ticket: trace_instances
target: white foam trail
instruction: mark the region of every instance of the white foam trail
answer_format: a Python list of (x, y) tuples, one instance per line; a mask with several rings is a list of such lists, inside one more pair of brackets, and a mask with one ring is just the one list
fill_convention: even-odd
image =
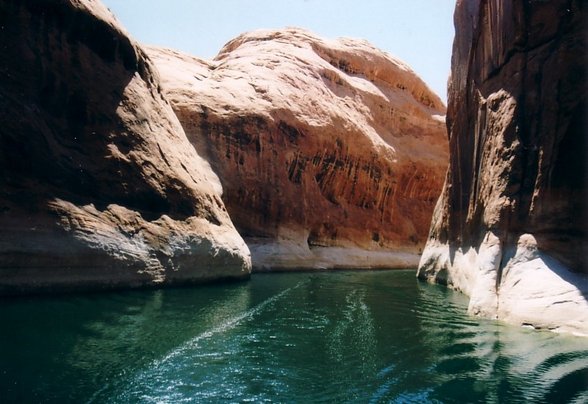
[[(263, 311), (267, 306), (277, 301), (287, 294), (301, 286), (306, 281), (301, 281), (295, 285), (267, 299), (256, 306), (246, 311), (241, 314), (227, 320), (221, 324), (206, 331), (196, 336), (170, 352), (160, 359), (153, 361), (151, 365), (146, 369), (150, 372), (160, 367), (168, 361), (185, 353), (196, 347), (199, 342), (220, 333), (233, 329), (246, 320), (250, 320), (256, 315)], [(103, 391), (105, 391), (110, 385), (106, 385), (95, 393), (86, 403), (91, 403), (95, 401)], [(144, 374), (145, 370), (139, 373)]]
[(301, 286), (305, 282), (301, 281), (296, 285), (281, 292), (267, 299), (256, 306), (246, 311), (239, 315), (229, 319), (223, 323), (194, 337), (169, 353), (162, 358), (155, 361), (151, 367), (157, 367), (163, 364), (169, 360), (179, 355), (196, 347), (199, 342), (215, 335), (232, 329), (240, 325), (243, 321), (251, 319), (265, 309), (269, 305), (278, 300), (291, 291)]

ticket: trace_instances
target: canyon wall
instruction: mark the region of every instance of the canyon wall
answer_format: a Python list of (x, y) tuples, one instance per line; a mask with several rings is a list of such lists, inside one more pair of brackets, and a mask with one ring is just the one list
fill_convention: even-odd
[(445, 185), (434, 214), (428, 242), (419, 266), (419, 278), (447, 284), (471, 296), (469, 311), (473, 313), (534, 327), (588, 335), (588, 286), (586, 258), (587, 205), (586, 134), (586, 66), (587, 14), (585, 2), (578, 0), (567, 1), (457, 0), (455, 12), (456, 37), (454, 41), (447, 121), (450, 140), (450, 162)]
[(163, 89), (191, 141), (211, 164), (221, 180), (225, 191), (223, 198), (232, 219), (251, 249), (254, 269), (415, 267), (425, 242), (435, 202), (441, 190), (448, 157), (444, 121), (445, 107), (441, 101), (408, 66), (363, 41), (347, 39), (325, 40), (303, 30), (262, 30), (244, 34), (229, 42), (211, 62), (167, 49), (145, 48), (162, 74)]
[(95, 0), (0, 0), (0, 7), (0, 234), (0, 294), (142, 286), (196, 282), (225, 278), (246, 278), (250, 271), (250, 252), (233, 226), (221, 199), (222, 188), (218, 178), (189, 142), (171, 107), (160, 91), (158, 75), (146, 55), (128, 36), (108, 10)]

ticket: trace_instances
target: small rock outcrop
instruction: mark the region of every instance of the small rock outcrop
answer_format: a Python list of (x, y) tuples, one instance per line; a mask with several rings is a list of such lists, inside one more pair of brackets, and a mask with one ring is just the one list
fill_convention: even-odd
[(588, 285), (586, 260), (587, 242), (586, 102), (587, 98), (586, 72), (587, 8), (585, 2), (577, 0), (567, 1), (457, 0), (455, 12), (456, 37), (454, 42), (447, 122), (450, 139), (450, 164), (444, 189), (435, 211), (428, 242), (419, 266), (418, 277), (447, 284), (471, 296), (469, 311), (474, 313), (534, 327), (588, 335)]
[(96, 0), (0, 0), (0, 272), (0, 294), (142, 286), (205, 281), (214, 279), (247, 277), (250, 271), (250, 257), (247, 247), (233, 226), (221, 199), (221, 185), (209, 166), (196, 152), (159, 88), (159, 78), (146, 55), (129, 37), (106, 8)]
[(304, 30), (291, 28), (282, 30), (261, 30), (241, 35), (227, 44), (213, 61), (206, 61), (167, 49), (146, 48), (162, 75), (164, 91), (191, 141), (205, 156), (219, 176), (225, 191), (223, 198), (231, 217), (251, 249), (254, 268), (408, 267), (416, 265), (427, 234), (433, 207), (441, 189), (448, 158), (443, 103), (408, 66), (362, 41), (348, 39), (324, 40)]

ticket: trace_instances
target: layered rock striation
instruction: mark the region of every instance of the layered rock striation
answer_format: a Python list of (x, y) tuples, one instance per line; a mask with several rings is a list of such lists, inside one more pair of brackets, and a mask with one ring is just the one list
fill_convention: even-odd
[(586, 4), (581, 1), (522, 2), (495, 0), (457, 1), (455, 12), (456, 37), (454, 42), (447, 122), (450, 139), (450, 163), (444, 189), (434, 213), (429, 239), (419, 266), (418, 277), (447, 284), (471, 295), (469, 310), (474, 313), (535, 327), (588, 335), (588, 285), (586, 259), (587, 204), (586, 135), (586, 65), (587, 15)]
[(196, 152), (159, 88), (159, 77), (146, 55), (129, 37), (106, 8), (94, 0), (1, 0), (0, 5), (0, 188), (0, 294), (142, 286), (205, 281), (214, 279), (247, 277), (250, 270), (250, 252), (233, 226), (221, 199), (221, 184), (209, 166)]
[(213, 61), (206, 61), (168, 49), (146, 48), (162, 75), (164, 91), (191, 141), (206, 157), (220, 177), (225, 191), (223, 198), (231, 217), (251, 249), (254, 269), (376, 267), (407, 267), (416, 265), (427, 234), (434, 203), (441, 189), (448, 158), (443, 103), (408, 66), (362, 41), (348, 39), (324, 40), (304, 30), (291, 28), (282, 30), (261, 30), (241, 35), (227, 44)]

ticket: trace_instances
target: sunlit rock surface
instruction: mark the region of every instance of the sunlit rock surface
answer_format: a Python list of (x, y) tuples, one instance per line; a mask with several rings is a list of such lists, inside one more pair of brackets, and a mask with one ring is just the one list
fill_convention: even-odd
[(206, 162), (197, 154), (159, 88), (159, 79), (146, 55), (128, 36), (108, 10), (98, 2), (89, 0), (29, 1), (4, 1), (0, 2), (0, 198), (0, 294), (155, 285), (246, 277), (250, 269), (250, 256), (246, 246), (232, 224), (221, 199), (221, 184)]
[(447, 122), (450, 138), (450, 164), (444, 189), (434, 215), (429, 240), (420, 263), (419, 277), (447, 284), (469, 294), (471, 312), (533, 327), (588, 335), (588, 285), (586, 259), (587, 204), (586, 137), (586, 46), (588, 14), (583, 1), (560, 1), (536, 2), (460, 0), (456, 4), (455, 18), (456, 36), (454, 42)]
[(434, 204), (441, 190), (447, 163), (447, 141), (444, 123), (445, 108), (442, 102), (408, 66), (362, 41), (348, 39), (326, 40), (299, 29), (256, 31), (242, 35), (227, 44), (213, 61), (206, 61), (167, 49), (146, 48), (162, 75), (162, 86), (190, 140), (212, 165), (224, 187), (224, 200), (231, 217), (251, 249), (254, 269), (377, 267), (415, 267), (426, 237)]

